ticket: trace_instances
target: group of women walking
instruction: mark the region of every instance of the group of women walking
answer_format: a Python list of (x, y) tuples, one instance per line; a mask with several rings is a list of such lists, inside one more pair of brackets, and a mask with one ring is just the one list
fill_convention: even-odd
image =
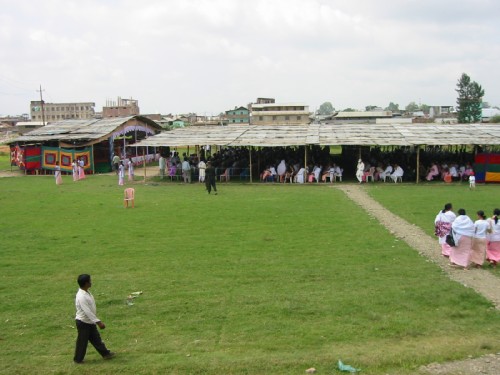
[(488, 218), (482, 210), (476, 212), (477, 217), (474, 222), (467, 214), (465, 210), (461, 208), (455, 214), (451, 203), (447, 203), (444, 207), (437, 215), (435, 219), (435, 234), (438, 236), (441, 247), (442, 255), (449, 258), (450, 265), (463, 268), (465, 271), (471, 267), (481, 268), (486, 261), (495, 268), (500, 259), (500, 209), (495, 208), (492, 217)]

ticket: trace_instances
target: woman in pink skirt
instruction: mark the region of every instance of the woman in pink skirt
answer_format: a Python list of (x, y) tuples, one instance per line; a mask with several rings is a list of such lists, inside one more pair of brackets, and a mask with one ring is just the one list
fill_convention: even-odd
[(485, 260), (487, 243), (486, 242), (487, 231), (490, 225), (485, 216), (484, 211), (481, 210), (477, 212), (478, 220), (475, 221), (474, 226), (474, 235), (472, 243), (472, 251), (470, 260), (473, 265), (477, 268), (481, 268)]
[(487, 259), (494, 268), (500, 260), (500, 223), (499, 219), (500, 213), (500, 209), (496, 208), (495, 207), (492, 218), (488, 219), (490, 226), (490, 232), (487, 237)]
[(79, 179), (78, 172), (78, 164), (76, 160), (74, 159), (72, 163), (72, 173), (73, 181), (77, 181)]
[(466, 215), (466, 211), (463, 209), (459, 209), (457, 218), (454, 221), (452, 225), (452, 231), (456, 246), (451, 248), (450, 261), (451, 265), (460, 266), (465, 270), (469, 267), (472, 248), (472, 238), (474, 234), (474, 224), (470, 218)]
[(78, 161), (78, 171), (79, 179), (85, 179), (85, 175), (84, 168), (85, 163), (83, 158), (80, 158)]
[(441, 211), (437, 215), (435, 219), (435, 235), (438, 236), (440, 247), (441, 245), (441, 251), (443, 256), (448, 257), (450, 256), (452, 248), (446, 243), (446, 236), (450, 234), (452, 225), (456, 217), (455, 213), (452, 210), (452, 203), (447, 203)]

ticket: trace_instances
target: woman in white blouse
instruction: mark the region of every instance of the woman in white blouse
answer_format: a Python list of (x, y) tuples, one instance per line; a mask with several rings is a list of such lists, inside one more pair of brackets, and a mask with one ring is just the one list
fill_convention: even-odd
[(484, 211), (480, 210), (477, 213), (478, 220), (475, 221), (474, 226), (474, 236), (472, 242), (472, 251), (470, 260), (473, 265), (478, 268), (482, 267), (486, 256), (486, 243), (487, 231), (490, 225), (485, 216)]
[(500, 260), (500, 219), (499, 221), (500, 213), (500, 209), (495, 208), (493, 212), (493, 216), (488, 220), (490, 227), (490, 232), (487, 237), (487, 259), (494, 268)]

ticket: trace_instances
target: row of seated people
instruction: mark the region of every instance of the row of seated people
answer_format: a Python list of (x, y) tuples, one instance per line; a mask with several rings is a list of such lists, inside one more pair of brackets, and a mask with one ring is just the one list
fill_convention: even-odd
[(470, 163), (460, 166), (456, 163), (445, 163), (439, 164), (435, 162), (427, 169), (425, 177), (427, 181), (440, 180), (447, 182), (458, 181), (467, 181), (471, 175), (474, 175), (474, 171)]
[(325, 168), (319, 164), (305, 168), (301, 167), (299, 163), (287, 165), (284, 159), (282, 160), (276, 169), (274, 166), (268, 165), (260, 175), (260, 180), (263, 182), (280, 182), (284, 183), (288, 182), (292, 183), (319, 182), (327, 182), (328, 179), (332, 183), (336, 180), (342, 181), (342, 177), (343, 169), (335, 164), (329, 165)]
[(361, 159), (358, 162), (356, 176), (360, 183), (364, 182), (375, 181), (382, 181), (386, 182), (388, 177), (394, 182), (402, 181), (404, 175), (404, 171), (400, 165), (396, 164), (392, 165), (388, 164), (384, 167), (383, 163), (378, 163), (377, 167), (371, 165), (368, 163), (365, 164)]

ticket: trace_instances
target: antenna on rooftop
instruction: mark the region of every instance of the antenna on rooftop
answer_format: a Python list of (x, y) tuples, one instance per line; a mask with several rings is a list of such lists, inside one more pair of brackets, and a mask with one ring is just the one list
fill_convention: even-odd
[(44, 103), (42, 95), (42, 93), (44, 90), (43, 91), (40, 83), (40, 87), (39, 90), (35, 90), (38, 91), (40, 94), (40, 98), (42, 113), (42, 118), (43, 126), (45, 126), (45, 118), (44, 107)]

